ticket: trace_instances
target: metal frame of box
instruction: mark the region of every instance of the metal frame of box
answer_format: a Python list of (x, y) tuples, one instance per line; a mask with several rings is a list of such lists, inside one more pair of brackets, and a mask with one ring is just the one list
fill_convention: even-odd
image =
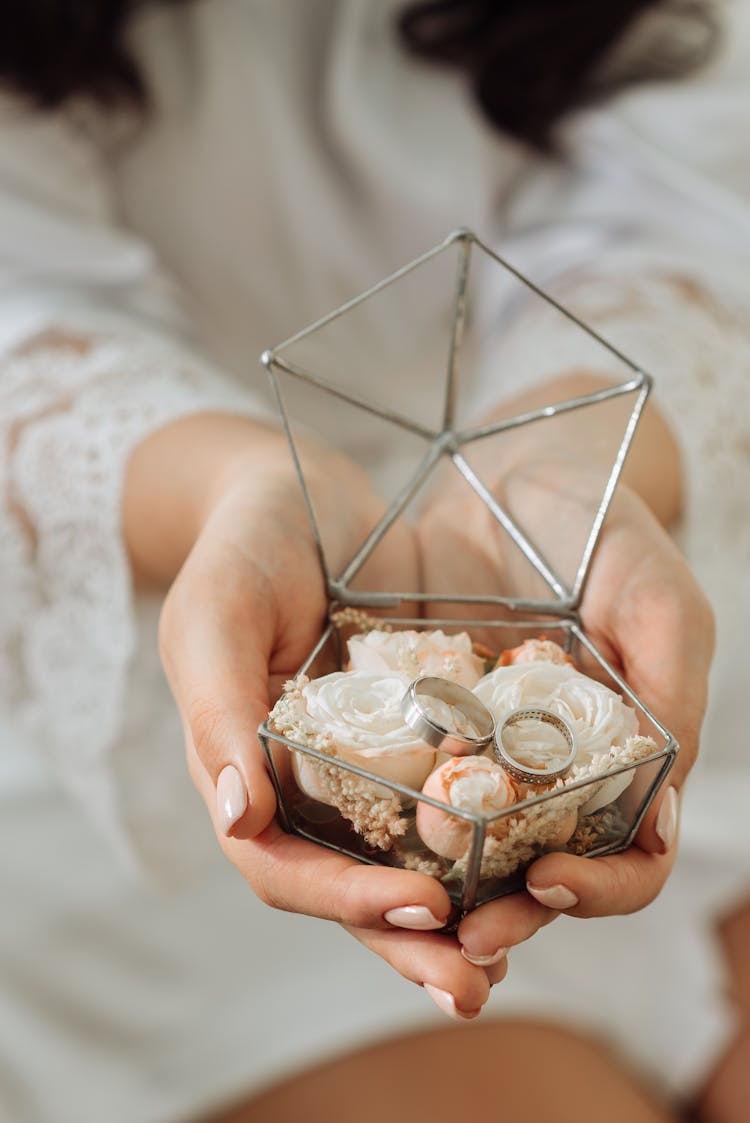
[[(521, 613), (547, 618), (542, 630), (563, 630), (568, 643), (580, 642), (663, 740), (663, 746), (649, 758), (621, 769), (636, 768), (653, 760), (662, 762), (627, 837), (616, 847), (591, 850), (590, 856), (625, 848), (632, 841), (649, 804), (673, 762), (679, 745), (584, 634), (578, 615), (585, 582), (612, 498), (652, 385), (649, 374), (497, 254), (471, 231), (460, 229), (449, 235), (442, 243), (261, 356), (268, 372), (304, 498), (332, 606), (365, 607), (381, 612), (407, 601), (504, 607), (517, 620), (429, 620), (429, 626), (518, 627)], [(625, 381), (607, 388), (533, 410), (482, 427), (456, 428), (455, 413), (457, 368), (467, 314), (467, 288), (473, 252), (485, 255), (623, 363), (631, 373)], [(452, 247), (458, 249), (451, 331), (440, 428), (431, 428), (402, 413), (367, 400), (299, 364), (286, 353), (299, 343)], [(572, 582), (566, 582), (471, 467), (462, 450), (474, 442), (574, 410), (580, 410), (629, 393), (635, 397)], [(551, 591), (547, 599), (456, 593), (353, 589), (350, 584), (444, 456), (448, 458)], [(278, 375), (289, 376), (424, 438), (426, 450), (415, 472), (406, 480), (379, 521), (340, 572), (331, 573)], [(472, 821), (473, 847), (460, 903), (462, 909), (469, 909), (476, 897), (486, 824), (511, 813), (513, 808), (489, 818), (450, 808), (453, 814)], [(279, 798), (282, 820), (287, 830), (322, 843), (293, 823), (285, 808), (283, 788), (276, 771), (271, 742), (325, 760), (325, 755), (283, 737), (264, 722), (259, 732)], [(445, 805), (360, 768), (337, 760), (335, 764), (411, 798), (421, 798), (443, 809)], [(333, 635), (331, 624), (298, 672), (304, 674)], [(425, 626), (425, 620), (394, 617), (386, 618), (392, 625)], [(525, 808), (555, 797), (557, 793), (549, 791), (523, 803)], [(369, 859), (344, 848), (333, 847), (364, 861)]]

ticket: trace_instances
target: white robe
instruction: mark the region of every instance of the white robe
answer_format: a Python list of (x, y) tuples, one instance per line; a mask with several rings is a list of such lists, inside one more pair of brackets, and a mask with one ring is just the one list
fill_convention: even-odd
[[(456, 226), (469, 225), (657, 376), (657, 394), (684, 447), (689, 503), (681, 539), (718, 608), (721, 643), (701, 765), (684, 801), (683, 858), (659, 902), (635, 918), (558, 922), (512, 955), (510, 975), (488, 1004), (499, 1013), (515, 1008), (563, 1015), (606, 1035), (671, 1092), (695, 1086), (732, 1030), (710, 924), (740, 885), (750, 863), (743, 697), (747, 674), (739, 616), (750, 621), (748, 488), (750, 347), (740, 319), (750, 306), (750, 164), (748, 160), (750, 21), (737, 5), (729, 45), (711, 69), (684, 86), (643, 88), (569, 124), (570, 159), (557, 165), (502, 137), (478, 116), (459, 77), (406, 58), (391, 32), (394, 3), (216, 0), (145, 13), (133, 38), (155, 93), (154, 111), (142, 124), (80, 105), (45, 117), (7, 97), (0, 108), (0, 493), (14, 501), (0, 512), (0, 887), (0, 1108), (1, 1123), (169, 1123), (216, 1106), (324, 1053), (386, 1031), (437, 1020), (425, 997), (331, 925), (267, 911), (222, 858), (184, 771), (179, 724), (155, 653), (158, 601), (133, 597), (118, 522), (123, 469), (133, 445), (168, 419), (216, 406), (267, 417), (270, 403), (256, 355), (437, 242)], [(463, 409), (474, 415), (528, 381), (560, 372), (581, 359), (574, 339), (550, 321), (536, 331), (533, 308), (502, 287), (482, 292)], [(368, 358), (416, 340), (406, 380), (396, 364), (377, 366), (377, 393), (422, 409), (433, 385), (436, 328), (448, 298), (441, 270), (429, 276), (398, 325), (375, 314), (337, 342), (340, 369), (362, 383)], [(87, 355), (13, 357), (13, 350), (44, 329), (80, 334), (95, 342)], [(401, 472), (401, 452), (383, 439), (362, 457), (387, 489)], [(305, 420), (361, 456), (363, 434), (318, 410)], [(685, 303), (669, 276), (691, 277), (713, 294), (715, 306)], [(32, 519), (38, 540), (31, 550), (15, 506)]]

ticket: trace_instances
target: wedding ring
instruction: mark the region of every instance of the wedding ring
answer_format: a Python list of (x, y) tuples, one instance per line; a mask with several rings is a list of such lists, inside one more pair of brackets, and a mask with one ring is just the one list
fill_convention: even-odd
[[(568, 722), (554, 712), (541, 707), (518, 708), (509, 713), (504, 719), (496, 735), (494, 749), (496, 760), (514, 779), (530, 784), (547, 784), (563, 777), (567, 774), (575, 760), (576, 754), (576, 739), (573, 731)], [(559, 732), (564, 740), (568, 750), (558, 767), (533, 768), (521, 763), (508, 747), (506, 735), (507, 731), (527, 721), (540, 722), (549, 725)]]
[(422, 740), (434, 747), (457, 756), (475, 754), (492, 742), (495, 734), (495, 723), (491, 713), (470, 690), (452, 681), (436, 676), (421, 676), (412, 682), (404, 695), (401, 706), (402, 715), (407, 724)]

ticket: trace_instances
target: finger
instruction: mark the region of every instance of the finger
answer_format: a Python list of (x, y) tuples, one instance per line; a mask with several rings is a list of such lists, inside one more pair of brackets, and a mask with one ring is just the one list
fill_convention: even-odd
[(679, 820), (679, 797), (676, 787), (670, 783), (658, 793), (650, 807), (636, 835), (635, 845), (647, 854), (668, 855), (674, 849), (677, 839)]
[(206, 768), (193, 739), (191, 730), (186, 724), (184, 730), (187, 762), (192, 781), (205, 800), (217, 832), (220, 836), (251, 839), (268, 829), (273, 822), (277, 804), (275, 791), (265, 766), (263, 751), (256, 732), (252, 730), (253, 716), (257, 717), (255, 728), (267, 713), (263, 708), (248, 716), (248, 730), (241, 732), (241, 723), (231, 724), (220, 716), (209, 726), (205, 717), (199, 717), (197, 727), (204, 755), (207, 748), (207, 736), (211, 736), (210, 749), (215, 761), (212, 771), (220, 767), (216, 781)]
[(447, 1015), (457, 1021), (471, 1020), (479, 1014), (489, 995), (490, 983), (484, 970), (468, 963), (462, 956), (454, 937), (439, 934), (374, 931), (365, 929), (349, 929), (362, 944), (377, 954), (405, 978), (423, 987), (434, 1002)]
[(557, 914), (524, 892), (517, 892), (482, 905), (463, 918), (458, 927), (457, 934), (464, 957), (473, 964), (489, 968), (500, 962), (511, 948), (532, 937), (539, 928), (551, 922)]
[(445, 926), (452, 912), (452, 905), (444, 889), (437, 880), (416, 872), (366, 865), (283, 832), (275, 824), (255, 840), (225, 840), (223, 846), (230, 859), (247, 878), (260, 897), (271, 906), (286, 911), (293, 911), (358, 927), (387, 930), (437, 930)]
[(635, 844), (621, 854), (589, 859), (561, 853), (548, 854), (537, 860), (527, 871), (527, 890), (538, 902), (551, 909), (577, 917), (592, 917), (631, 913), (647, 905), (658, 895), (673, 865), (675, 849), (666, 854), (647, 853)]
[[(663, 598), (655, 622), (655, 637), (636, 661), (625, 663), (626, 676), (645, 704), (674, 736), (680, 746), (667, 784), (659, 791), (645, 815), (636, 838), (637, 846), (650, 854), (666, 854), (672, 850), (676, 838), (678, 814), (678, 792), (697, 756), (699, 736), (706, 705), (708, 673), (713, 647), (713, 631), (709, 617), (704, 618), (698, 608), (691, 614), (694, 619), (704, 619), (704, 627), (687, 628), (683, 605), (678, 604), (671, 598)], [(668, 643), (661, 637), (669, 637)]]
[(508, 961), (507, 956), (503, 956), (498, 962), (490, 966), (484, 968), (486, 975), (491, 986), (496, 985), (504, 980), (508, 971)]
[[(714, 644), (714, 623), (711, 608), (674, 543), (640, 501), (625, 489), (613, 509), (587, 584), (581, 611), (583, 623), (601, 651), (623, 674), (626, 681), (661, 724), (672, 733), (681, 746), (669, 781), (679, 790), (697, 755), (699, 733), (706, 703), (707, 682)], [(642, 849), (659, 854), (670, 848), (656, 828), (666, 791), (655, 800), (640, 829), (638, 842)], [(654, 733), (646, 721), (642, 723), (641, 733)]]
[(271, 606), (260, 581), (255, 589), (253, 572), (246, 567), (239, 582), (229, 570), (219, 589), (214, 579), (206, 580), (200, 555), (167, 598), (162, 614), (160, 633), (163, 662), (184, 723), (190, 770), (196, 784), (198, 779), (193, 750), (213, 784), (211, 790), (202, 789), (207, 804), (218, 813), (218, 825), (225, 835), (250, 838), (267, 827), (275, 812), (276, 800), (256, 731), (268, 712), (268, 667), (274, 627)]
[(283, 831), (275, 820), (259, 835), (249, 840), (225, 837), (217, 823), (210, 796), (212, 781), (198, 763), (202, 773), (197, 782), (212, 814), (217, 835), (225, 853), (263, 901), (274, 908), (301, 913), (358, 927), (387, 930), (408, 929), (419, 931), (438, 930), (446, 925), (453, 912), (453, 907), (446, 891), (438, 880), (418, 872), (366, 865)]
[(661, 611), (665, 613), (658, 621), (658, 637), (662, 628), (674, 639), (665, 647), (660, 639), (653, 640), (641, 664), (625, 667), (625, 672), (641, 699), (673, 735), (678, 745), (677, 755), (667, 783), (660, 789), (643, 818), (635, 842), (640, 849), (654, 855), (666, 855), (674, 848), (677, 837), (679, 805), (678, 792), (697, 756), (698, 740), (706, 704), (706, 685), (713, 647), (713, 632), (709, 626), (703, 632), (703, 639), (696, 642), (689, 639), (682, 611), (672, 602)]
[[(258, 727), (268, 714), (268, 703), (264, 700), (250, 697), (251, 681), (256, 690), (262, 689), (246, 665), (240, 673), (236, 667), (228, 668), (229, 653), (225, 652), (221, 661), (214, 664), (213, 672), (204, 676), (199, 689), (186, 694), (184, 723), (186, 746), (190, 771), (214, 817), (217, 828), (226, 836), (252, 838), (268, 826), (276, 811), (276, 795), (265, 764), (265, 758), (257, 733)], [(197, 760), (210, 786), (198, 784), (199, 774), (195, 764)], [(247, 693), (241, 687), (240, 682), (248, 683)]]

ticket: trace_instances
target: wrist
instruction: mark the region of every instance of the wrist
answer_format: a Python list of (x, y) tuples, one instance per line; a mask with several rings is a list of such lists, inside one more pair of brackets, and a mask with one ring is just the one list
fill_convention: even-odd
[(180, 419), (152, 433), (132, 453), (127, 468), (123, 501), (123, 530), (135, 581), (140, 585), (164, 587), (172, 581), (212, 513), (244, 478), (254, 483), (256, 489), (288, 468), (288, 448), (283, 434), (252, 420), (231, 415), (204, 413)]
[[(135, 450), (128, 467), (124, 500), (125, 538), (135, 579), (141, 585), (164, 587), (172, 582), (201, 533), (221, 513), (223, 528), (232, 517), (259, 528), (274, 526), (288, 539), (315, 552), (308, 512), (285, 434), (269, 426), (233, 415), (201, 414), (177, 421), (153, 434)], [(335, 569), (349, 560), (353, 544), (363, 540), (382, 513), (382, 504), (373, 492), (365, 472), (346, 458), (307, 439), (298, 442), (298, 451), (330, 565)]]
[[(633, 404), (632, 396), (558, 414), (479, 441), (472, 449), (471, 458), (479, 474), (489, 486), (498, 485), (508, 477), (536, 471), (538, 465), (545, 464), (547, 471), (559, 471), (582, 486), (587, 475), (601, 493), (624, 435), (628, 412)], [(679, 446), (655, 405), (648, 401), (623, 466), (621, 481), (639, 495), (663, 525), (669, 526), (679, 517), (682, 499), (682, 468)], [(611, 379), (589, 372), (570, 372), (537, 386), (507, 402), (482, 421), (487, 424), (599, 391), (611, 385)]]

